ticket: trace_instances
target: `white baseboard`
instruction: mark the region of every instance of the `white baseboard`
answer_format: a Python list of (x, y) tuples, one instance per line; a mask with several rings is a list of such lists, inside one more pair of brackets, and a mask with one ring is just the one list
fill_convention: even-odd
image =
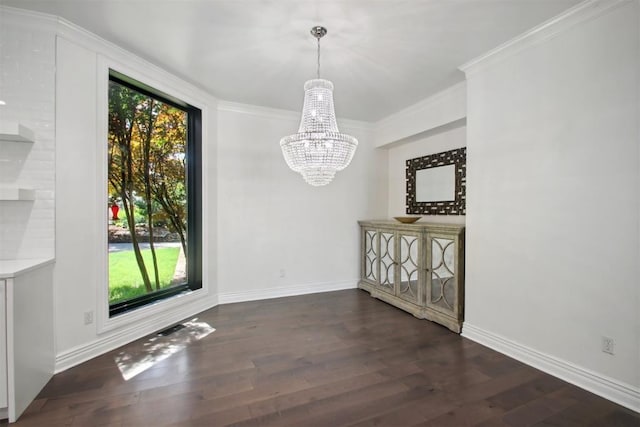
[(158, 315), (151, 316), (147, 319), (103, 335), (91, 342), (59, 353), (56, 356), (54, 373), (58, 373), (138, 339), (176, 323), (180, 321), (217, 305), (217, 297), (208, 297), (208, 298), (196, 301)]
[(462, 336), (499, 352), (561, 379), (609, 400), (635, 411), (640, 412), (640, 388), (619, 381), (599, 374), (566, 361), (546, 354), (469, 324), (464, 322)]
[(346, 281), (316, 283), (290, 286), (247, 291), (223, 293), (218, 295), (218, 300), (220, 304), (250, 301), (300, 295), (357, 288), (358, 279)]
[(59, 373), (79, 364), (173, 324), (191, 316), (220, 304), (249, 301), (332, 291), (357, 288), (357, 280), (308, 284), (266, 289), (227, 293), (197, 301), (167, 312), (105, 334), (92, 342), (65, 351), (57, 354), (55, 364), (55, 373)]

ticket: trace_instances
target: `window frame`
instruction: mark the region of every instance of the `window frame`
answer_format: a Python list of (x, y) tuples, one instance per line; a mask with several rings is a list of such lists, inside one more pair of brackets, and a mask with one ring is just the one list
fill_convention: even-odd
[(202, 113), (200, 109), (178, 99), (167, 95), (162, 92), (112, 69), (109, 69), (109, 83), (113, 82), (185, 112), (187, 116), (187, 138), (185, 150), (186, 158), (187, 206), (187, 283), (163, 289), (113, 304), (109, 303), (109, 318), (117, 316), (183, 293), (197, 290), (202, 288), (202, 260), (200, 256), (189, 256), (189, 254), (202, 254), (202, 220), (201, 215), (202, 207), (201, 203), (202, 185)]
[[(141, 61), (124, 62), (98, 53), (96, 60), (97, 67), (95, 86), (96, 118), (95, 163), (96, 177), (95, 182), (96, 194), (93, 216), (96, 220), (93, 251), (96, 261), (96, 281), (93, 287), (96, 296), (95, 313), (95, 331), (98, 336), (109, 334), (108, 342), (115, 342), (127, 336), (129, 340), (138, 335), (139, 331), (152, 330), (158, 325), (170, 323), (211, 307), (217, 303), (215, 287), (210, 281), (211, 276), (215, 277), (216, 263), (205, 263), (209, 258), (209, 251), (215, 252), (215, 247), (210, 247), (207, 236), (215, 233), (216, 225), (203, 220), (212, 208), (215, 215), (215, 203), (206, 196), (215, 193), (215, 187), (211, 187), (205, 177), (209, 174), (203, 162), (215, 148), (215, 144), (211, 147), (204, 143), (209, 137), (209, 128), (215, 125), (215, 118), (213, 114), (216, 100), (190, 86), (161, 70)], [(170, 298), (165, 298), (115, 316), (109, 316), (108, 257), (107, 245), (108, 211), (105, 204), (107, 189), (108, 166), (107, 162), (108, 116), (109, 74), (125, 76), (165, 95), (171, 100), (182, 100), (201, 111), (198, 118), (200, 122), (201, 156), (196, 156), (196, 161), (201, 173), (201, 184), (196, 207), (201, 221), (200, 232), (201, 236), (197, 268), (201, 273), (201, 289), (181, 293)]]

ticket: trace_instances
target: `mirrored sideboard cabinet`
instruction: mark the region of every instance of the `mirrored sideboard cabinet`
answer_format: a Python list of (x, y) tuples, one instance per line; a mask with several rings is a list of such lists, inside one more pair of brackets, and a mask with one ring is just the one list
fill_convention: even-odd
[(464, 225), (452, 224), (420, 223), (406, 224), (390, 221), (359, 221), (361, 232), (361, 275), (358, 287), (369, 292), (372, 296), (406, 311), (421, 319), (427, 319), (445, 326), (456, 333), (461, 333), (464, 314)]

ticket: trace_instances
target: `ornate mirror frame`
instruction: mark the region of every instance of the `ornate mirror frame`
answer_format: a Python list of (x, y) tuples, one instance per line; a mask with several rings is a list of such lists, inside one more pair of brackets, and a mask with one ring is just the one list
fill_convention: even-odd
[[(406, 214), (431, 215), (465, 215), (466, 211), (466, 147), (456, 149), (407, 160), (406, 164)], [(416, 173), (420, 170), (430, 168), (434, 168), (449, 165), (455, 165), (455, 200), (441, 201), (436, 200), (432, 201), (416, 201)]]

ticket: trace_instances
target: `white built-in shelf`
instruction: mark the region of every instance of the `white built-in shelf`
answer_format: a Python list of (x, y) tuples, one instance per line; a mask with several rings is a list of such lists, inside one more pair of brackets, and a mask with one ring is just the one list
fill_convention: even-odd
[(0, 141), (27, 142), (34, 142), (35, 138), (34, 132), (29, 128), (17, 122), (12, 122), (2, 121), (0, 124)]
[(0, 187), (0, 201), (28, 201), (35, 200), (35, 190), (33, 189), (17, 187)]

